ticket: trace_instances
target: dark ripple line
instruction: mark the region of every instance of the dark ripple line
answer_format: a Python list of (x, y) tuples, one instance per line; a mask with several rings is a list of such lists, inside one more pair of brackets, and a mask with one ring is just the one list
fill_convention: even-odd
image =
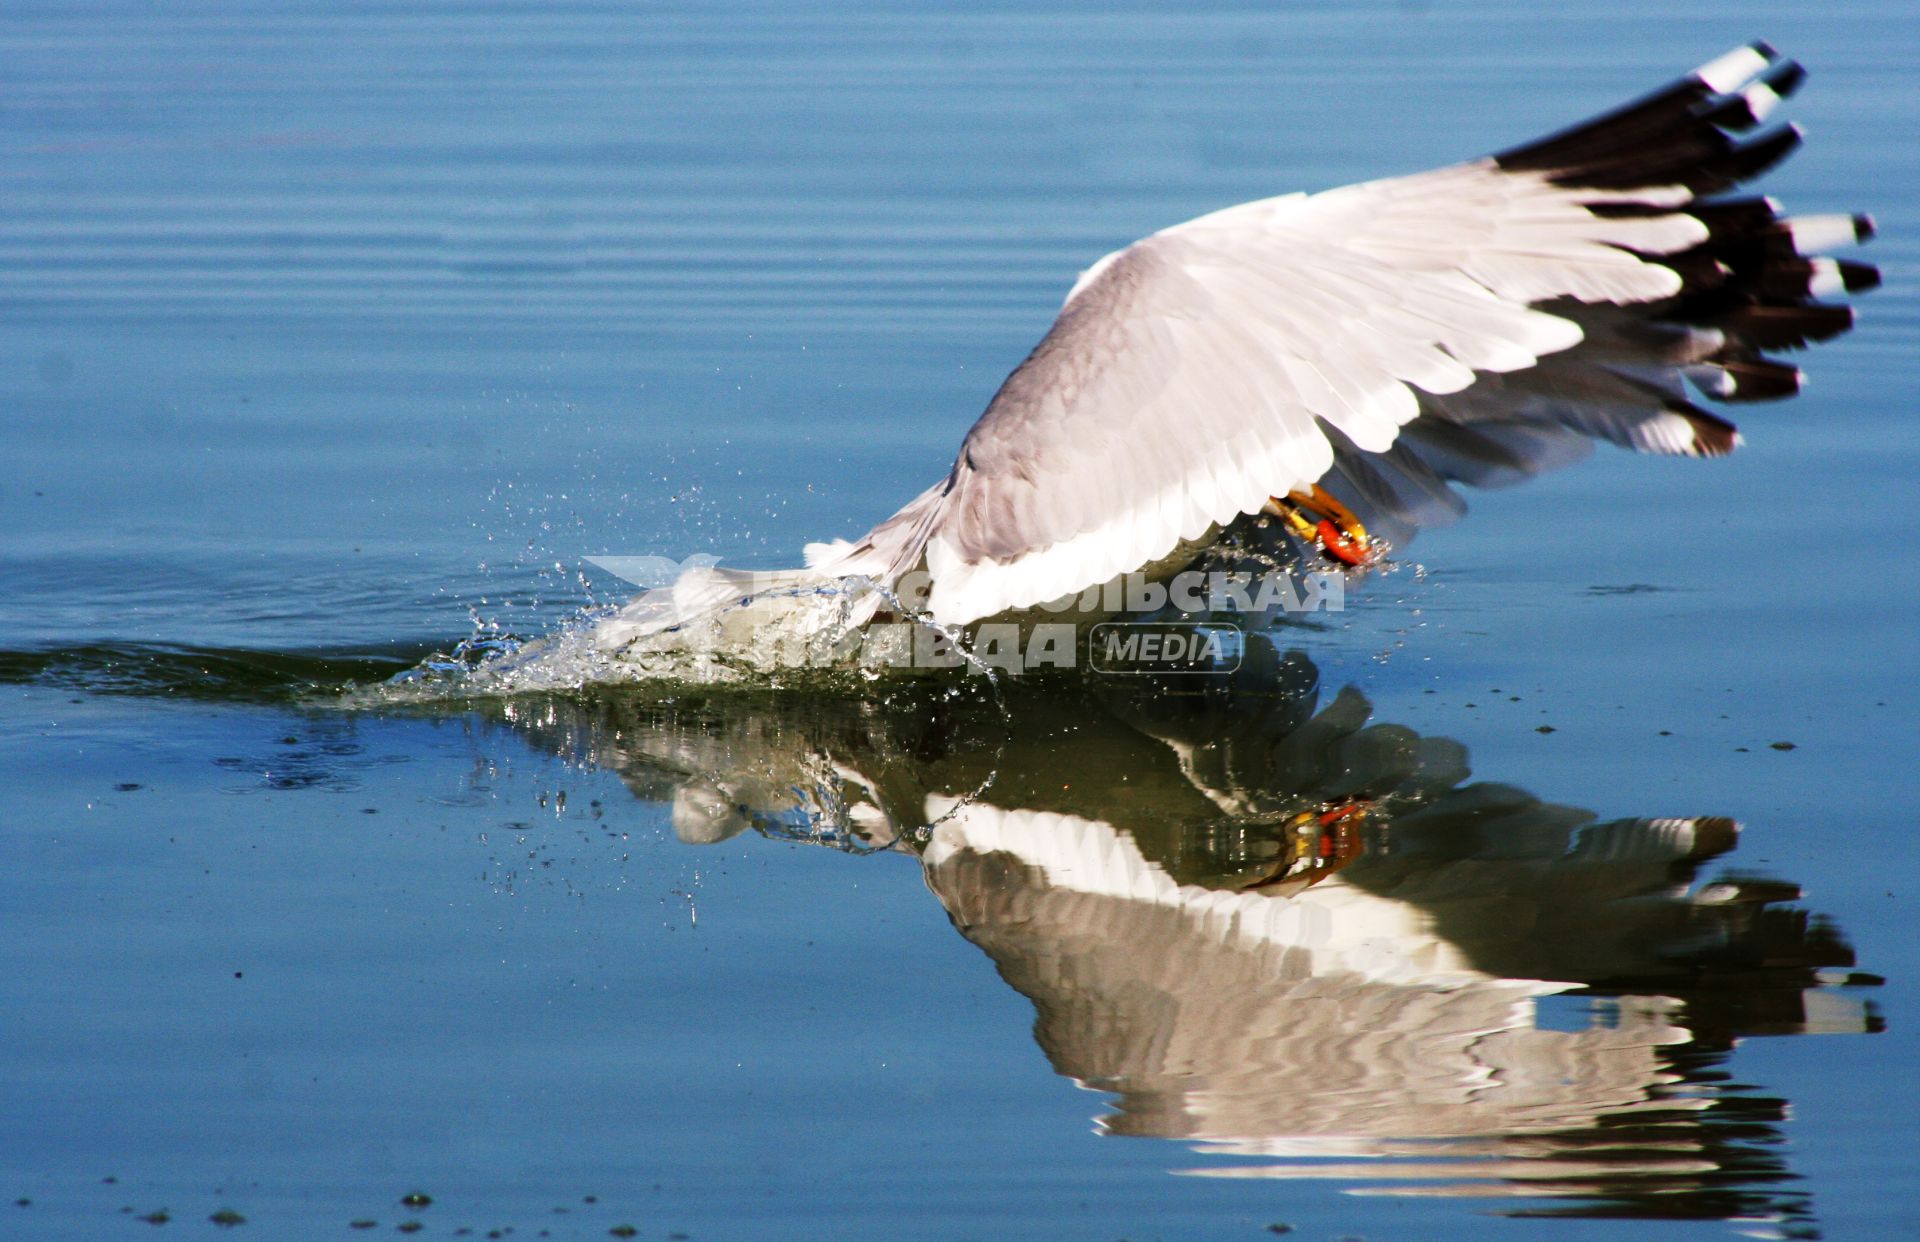
[(380, 681), (414, 666), (434, 650), (431, 645), (400, 645), (332, 651), (279, 651), (164, 644), (100, 643), (25, 651), (0, 651), (0, 685), (38, 685), (112, 696), (165, 697), (208, 702), (283, 704), (369, 682)]

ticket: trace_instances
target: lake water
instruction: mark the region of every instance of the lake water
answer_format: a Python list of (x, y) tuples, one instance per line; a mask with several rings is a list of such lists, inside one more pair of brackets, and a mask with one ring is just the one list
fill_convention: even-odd
[[(15, 2), (0, 22), (0, 1236), (46, 1240), (169, 1231), (328, 1239), (419, 1224), (431, 1236), (773, 1238), (1387, 1238), (1910, 1237), (1920, 1232), (1914, 844), (1920, 332), (1920, 26), (1906, 4), (1626, 4), (1574, 14), (1524, 4), (646, 6)], [(1749, 447), (1722, 463), (1599, 455), (1528, 487), (1488, 494), (1283, 647), (1261, 684), (1198, 695), (1132, 689), (573, 694), (413, 703), (340, 699), (471, 637), (538, 634), (623, 588), (584, 560), (608, 552), (789, 564), (803, 541), (859, 533), (929, 482), (1085, 264), (1138, 235), (1233, 201), (1426, 167), (1533, 137), (1761, 36), (1814, 71), (1793, 109), (1809, 145), (1764, 186), (1798, 212), (1873, 211), (1886, 278), (1853, 334), (1814, 353), (1803, 399), (1741, 412)], [(1278, 867), (1276, 822), (1344, 867), (1296, 895), (1247, 888)]]

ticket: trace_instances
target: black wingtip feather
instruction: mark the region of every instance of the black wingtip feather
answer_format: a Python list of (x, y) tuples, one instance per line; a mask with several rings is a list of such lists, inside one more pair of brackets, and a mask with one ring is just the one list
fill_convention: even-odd
[(1745, 95), (1738, 94), (1727, 97), (1698, 112), (1697, 118), (1721, 129), (1734, 132), (1741, 132), (1755, 128), (1763, 118), (1754, 111)]
[(1684, 182), (1697, 192), (1715, 192), (1762, 175), (1797, 150), (1804, 141), (1804, 132), (1798, 125), (1788, 124), (1735, 147), (1723, 156), (1702, 163), (1694, 176), (1684, 178)]
[(1751, 92), (1759, 84), (1782, 99), (1797, 89), (1807, 76), (1799, 63), (1781, 58), (1771, 45), (1761, 41), (1747, 45), (1762, 63), (1744, 66), (1731, 54), (1650, 95), (1542, 139), (1502, 151), (1493, 158), (1503, 169), (1544, 173), (1557, 185), (1619, 190), (1679, 183), (1698, 193), (1718, 193), (1770, 169), (1800, 144), (1800, 131), (1794, 125), (1776, 129), (1751, 142), (1736, 144), (1728, 134), (1752, 129), (1762, 122), (1772, 102)]
[(1688, 206), (1685, 211), (1708, 227), (1710, 243), (1726, 241), (1733, 238), (1751, 236), (1775, 224), (1779, 218), (1780, 204), (1768, 197), (1747, 197), (1695, 203)]
[(1711, 412), (1689, 402), (1682, 402), (1670, 407), (1671, 411), (1687, 420), (1693, 430), (1693, 448), (1696, 455), (1704, 457), (1719, 457), (1731, 454), (1739, 445), (1739, 434), (1735, 424)]
[(1862, 293), (1879, 287), (1883, 281), (1879, 268), (1870, 264), (1848, 260), (1839, 260), (1836, 264), (1845, 290), (1850, 293)]
[(1718, 194), (1759, 176), (1789, 156), (1804, 140), (1799, 127), (1790, 125), (1774, 129), (1751, 141), (1737, 144), (1716, 128), (1713, 132), (1721, 141), (1717, 148), (1709, 150), (1703, 142), (1688, 150), (1677, 146), (1664, 153), (1662, 158), (1554, 178), (1560, 184), (1622, 190), (1665, 185), (1682, 185), (1697, 196)]
[(1760, 79), (1777, 95), (1783, 99), (1792, 95), (1803, 85), (1808, 76), (1807, 69), (1797, 61), (1784, 60), (1762, 75)]
[(1854, 324), (1854, 311), (1848, 306), (1813, 303), (1794, 305), (1751, 304), (1734, 309), (1709, 321), (1709, 325), (1739, 336), (1744, 343), (1762, 350), (1803, 348), (1810, 343), (1830, 339), (1848, 331)]
[(1538, 140), (1504, 150), (1493, 157), (1500, 166), (1511, 171), (1549, 171), (1562, 170), (1619, 153), (1671, 131), (1677, 123), (1685, 124), (1693, 112), (1715, 95), (1698, 77), (1690, 76), (1646, 96)]
[(1698, 119), (1727, 131), (1744, 132), (1757, 126), (1766, 119), (1774, 104), (1791, 96), (1805, 81), (1807, 73), (1797, 62), (1787, 60), (1779, 62), (1760, 75), (1753, 85), (1765, 86), (1775, 98), (1772, 102), (1761, 98), (1761, 105), (1756, 111), (1755, 100), (1751, 95), (1752, 86), (1742, 88), (1701, 106), (1696, 113)]
[[(1863, 293), (1879, 286), (1881, 279), (1878, 269), (1872, 265), (1855, 261), (1768, 256), (1760, 265), (1758, 275), (1749, 281), (1763, 298), (1796, 302), (1823, 292), (1833, 292), (1830, 285), (1822, 287), (1822, 275), (1829, 272), (1838, 279), (1840, 288), (1848, 293)], [(1704, 256), (1691, 251), (1687, 257), (1696, 267)], [(1725, 282), (1702, 281), (1698, 287), (1704, 290)], [(1671, 261), (1663, 259), (1663, 263), (1674, 267)]]
[(1729, 359), (1716, 364), (1724, 374), (1727, 390), (1716, 394), (1721, 400), (1731, 403), (1743, 403), (1782, 400), (1799, 394), (1803, 378), (1799, 368), (1762, 358), (1747, 359)]
[[(1690, 214), (1706, 226), (1706, 239), (1681, 254), (1640, 254), (1642, 260), (1669, 267), (1680, 276), (1680, 291), (1650, 310), (1652, 323), (1716, 330), (1714, 353), (1698, 362), (1682, 364), (1706, 394), (1726, 403), (1788, 399), (1801, 391), (1802, 373), (1765, 352), (1798, 348), (1845, 333), (1854, 323), (1852, 308), (1812, 300), (1819, 296), (1866, 291), (1879, 283), (1879, 271), (1867, 264), (1815, 257), (1830, 248), (1875, 235), (1871, 217), (1783, 219), (1778, 202), (1757, 196), (1708, 199), (1767, 172), (1803, 145), (1804, 132), (1795, 124), (1761, 128), (1777, 102), (1799, 90), (1808, 73), (1763, 40), (1707, 63), (1686, 78), (1609, 113), (1494, 157), (1503, 170), (1534, 173), (1575, 193), (1590, 188), (1600, 200), (1584, 206), (1603, 218)], [(1695, 427), (1694, 453), (1719, 456), (1739, 442), (1732, 425), (1691, 405), (1677, 411)], [(1680, 206), (1673, 203), (1672, 187), (1684, 187), (1695, 199)]]

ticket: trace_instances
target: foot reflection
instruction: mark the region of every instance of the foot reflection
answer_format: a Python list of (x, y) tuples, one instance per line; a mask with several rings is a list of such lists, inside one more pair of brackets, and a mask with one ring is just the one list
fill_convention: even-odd
[(507, 701), (493, 709), (542, 747), (617, 773), (638, 796), (670, 803), (675, 831), (688, 842), (714, 842), (747, 830), (852, 849), (914, 851), (954, 924), (1036, 1008), (1035, 1036), (1057, 1072), (1112, 1096), (1106, 1132), (1181, 1140), (1214, 1160), (1182, 1171), (1215, 1178), (1331, 1178), (1365, 1193), (1512, 1198), (1519, 1214), (1743, 1219), (1762, 1236), (1806, 1236), (1811, 1212), (1781, 1154), (1786, 1103), (1735, 1083), (1724, 1067), (1738, 1038), (1757, 1035), (1870, 1032), (1880, 1027), (1841, 933), (1795, 906), (1798, 888), (1776, 880), (1702, 873), (1737, 848), (1738, 825), (1719, 817), (1603, 821), (1508, 785), (1471, 781), (1462, 745), (1372, 720), (1368, 702), (1349, 688), (1322, 705), (1316, 670), (1296, 652), (1232, 678), (1187, 678), (1188, 686), (1115, 678), (1051, 687), (925, 686), (870, 699), (743, 694)]

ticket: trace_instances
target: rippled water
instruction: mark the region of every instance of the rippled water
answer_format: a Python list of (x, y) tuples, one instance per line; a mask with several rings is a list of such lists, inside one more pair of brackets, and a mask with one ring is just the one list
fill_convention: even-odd
[[(263, 1237), (354, 1237), (351, 1222), (513, 1236), (1046, 1238), (1473, 1237), (1911, 1236), (1915, 1218), (1913, 877), (1916, 461), (1918, 27), (1902, 5), (1653, 7), (1561, 14), (1519, 6), (549, 6), (197, 5), (178, 12), (112, 3), (13, 5), (0, 15), (0, 909), (0, 1236), (90, 1239), (233, 1211)], [(1718, 464), (1602, 455), (1524, 489), (1484, 495), (1323, 624), (1292, 629), (1244, 679), (1214, 687), (913, 685), (797, 692), (615, 690), (367, 704), (367, 688), (465, 640), (537, 634), (628, 589), (585, 559), (612, 553), (789, 565), (803, 541), (858, 533), (926, 484), (1088, 261), (1140, 234), (1232, 201), (1432, 165), (1550, 129), (1758, 35), (1808, 63), (1807, 148), (1764, 186), (1798, 212), (1872, 210), (1885, 275), (1854, 334), (1811, 355), (1806, 397), (1741, 412), (1749, 447)]]

